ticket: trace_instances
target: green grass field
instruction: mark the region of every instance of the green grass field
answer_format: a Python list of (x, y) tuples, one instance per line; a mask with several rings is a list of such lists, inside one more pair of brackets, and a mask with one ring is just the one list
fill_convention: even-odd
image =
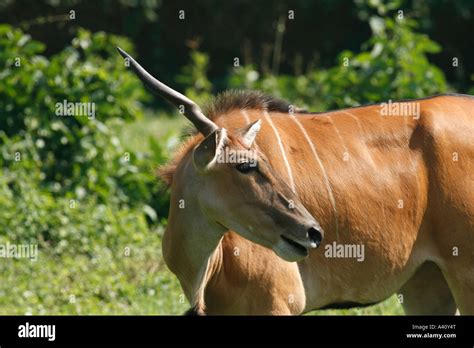
[[(34, 262), (24, 259), (0, 263), (0, 270), (2, 280), (0, 284), (0, 314), (21, 314), (44, 315), (48, 314), (117, 315), (179, 315), (190, 307), (185, 299), (183, 302), (182, 290), (177, 279), (166, 267), (161, 256), (161, 231), (151, 231), (148, 237), (131, 245), (127, 245), (130, 249), (130, 255), (126, 257), (124, 251), (126, 246), (121, 246), (114, 250), (106, 249), (98, 249), (90, 256), (80, 256), (70, 255), (57, 257), (40, 252), (38, 261)], [(379, 305), (364, 308), (347, 310), (331, 310), (317, 311), (310, 313), (316, 315), (399, 315), (404, 313), (394, 296)]]
[[(40, 315), (73, 315), (77, 314), (88, 315), (178, 315), (183, 313), (189, 306), (182, 293), (178, 280), (167, 268), (161, 256), (161, 241), (163, 227), (150, 231), (149, 235), (132, 238), (129, 243), (108, 248), (91, 246), (91, 251), (89, 255), (64, 254), (57, 256), (41, 248), (37, 262), (25, 259), (15, 260), (0, 260), (0, 314), (5, 315), (25, 314)], [(126, 126), (122, 131), (121, 138), (130, 148), (146, 151), (147, 142), (142, 141), (150, 135), (158, 137), (169, 137), (169, 148), (176, 144), (172, 135), (178, 135), (185, 122), (180, 118), (149, 117)], [(403, 311), (395, 296), (378, 305), (359, 309), (315, 311), (309, 314), (320, 315), (402, 315)]]

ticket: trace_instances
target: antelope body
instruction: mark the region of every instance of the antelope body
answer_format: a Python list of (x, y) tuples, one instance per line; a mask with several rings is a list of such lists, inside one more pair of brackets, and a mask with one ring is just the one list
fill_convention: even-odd
[[(444, 95), (415, 100), (398, 102), (401, 110), (408, 110), (406, 103), (416, 103), (417, 115), (386, 114), (380, 104), (322, 113), (291, 112), (288, 104), (257, 93), (229, 93), (222, 96), (204, 113), (190, 100), (154, 79), (129, 56), (121, 51), (141, 79), (156, 92), (177, 105), (185, 105), (188, 117), (200, 132), (186, 141), (162, 174), (171, 186), (171, 203), (169, 220), (163, 241), (163, 255), (170, 270), (176, 274), (196, 314), (299, 314), (321, 308), (375, 304), (398, 292), (406, 314), (454, 314), (458, 308), (461, 314), (474, 314), (474, 97), (459, 95)], [(218, 155), (229, 149), (246, 154), (236, 163), (220, 163)]]

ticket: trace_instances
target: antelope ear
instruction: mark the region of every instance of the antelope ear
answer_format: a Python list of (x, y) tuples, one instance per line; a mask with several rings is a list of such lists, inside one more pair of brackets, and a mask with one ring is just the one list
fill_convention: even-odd
[(217, 161), (221, 153), (223, 153), (225, 145), (226, 145), (228, 140), (227, 133), (226, 129), (220, 128), (213, 132), (209, 135), (199, 144), (195, 148), (193, 152), (193, 161), (194, 165), (198, 170), (203, 171), (213, 166)]
[(261, 128), (261, 121), (259, 118), (258, 120), (243, 128), (238, 132), (240, 136), (240, 140), (245, 147), (250, 148), (253, 143), (254, 142), (257, 135)]

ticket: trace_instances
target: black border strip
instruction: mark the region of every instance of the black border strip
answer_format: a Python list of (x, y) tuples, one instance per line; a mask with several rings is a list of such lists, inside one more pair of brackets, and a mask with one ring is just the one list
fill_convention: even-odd
[[(0, 347), (5, 348), (19, 344), (23, 345), (92, 344), (178, 344), (210, 344), (214, 343), (267, 344), (281, 343), (290, 345), (303, 343), (312, 345), (325, 344), (410, 344), (431, 346), (441, 344), (474, 346), (474, 316), (443, 317), (411, 316), (366, 316), (362, 317), (346, 316), (261, 317), (223, 317), (129, 316), (3, 316), (0, 319)], [(55, 325), (56, 338), (51, 342), (44, 338), (18, 338), (19, 326), (26, 323), (38, 325)], [(427, 334), (455, 334), (456, 338), (406, 338), (409, 333)]]

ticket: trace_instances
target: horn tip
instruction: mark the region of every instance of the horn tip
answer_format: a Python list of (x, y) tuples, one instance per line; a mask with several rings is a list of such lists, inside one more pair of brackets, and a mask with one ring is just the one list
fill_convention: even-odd
[(118, 52), (119, 52), (121, 56), (125, 58), (129, 57), (129, 56), (124, 50), (117, 46), (116, 48)]

